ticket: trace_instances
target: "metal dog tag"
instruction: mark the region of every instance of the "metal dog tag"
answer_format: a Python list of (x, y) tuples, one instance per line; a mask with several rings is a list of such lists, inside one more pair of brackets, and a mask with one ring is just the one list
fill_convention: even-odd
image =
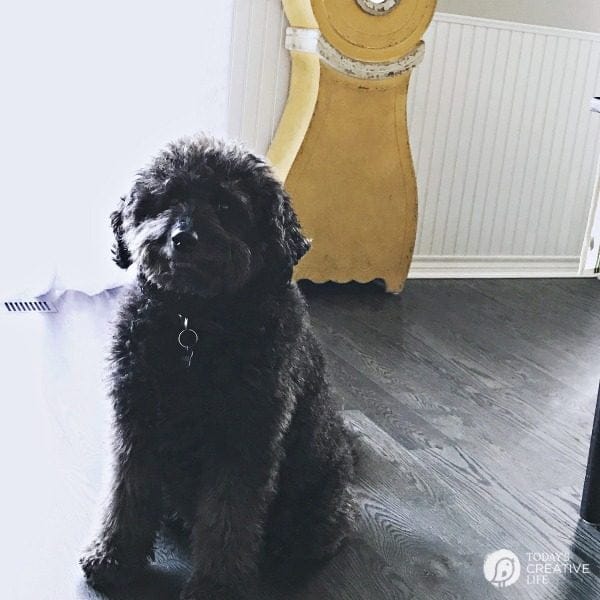
[(194, 354), (194, 348), (198, 342), (199, 337), (196, 331), (188, 326), (188, 318), (181, 315), (179, 315), (183, 322), (183, 328), (178, 335), (178, 343), (185, 351), (185, 355), (183, 359), (188, 369), (191, 365), (192, 358)]

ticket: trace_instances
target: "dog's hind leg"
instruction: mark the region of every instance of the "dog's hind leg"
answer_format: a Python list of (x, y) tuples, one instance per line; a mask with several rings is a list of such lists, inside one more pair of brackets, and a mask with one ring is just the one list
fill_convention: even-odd
[(302, 488), (294, 481), (290, 482), (289, 478), (300, 479), (288, 473), (288, 481), (282, 481), (282, 488), (270, 514), (265, 542), (264, 576), (279, 588), (298, 587), (310, 576), (338, 552), (349, 533), (357, 516), (356, 505), (349, 487), (352, 471), (352, 456), (345, 452), (326, 465), (320, 476)]

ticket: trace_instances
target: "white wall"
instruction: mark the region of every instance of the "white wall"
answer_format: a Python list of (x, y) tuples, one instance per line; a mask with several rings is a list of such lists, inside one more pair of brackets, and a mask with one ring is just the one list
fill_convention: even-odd
[(228, 131), (231, 136), (249, 144), (255, 151), (266, 153), (276, 129), (287, 97), (290, 71), (290, 61), (288, 52), (284, 47), (285, 31), (287, 23), (280, 0), (235, 0), (234, 7), (231, 58), (231, 84), (228, 111)]
[(134, 175), (167, 140), (202, 130), (224, 133), (226, 128), (232, 8), (233, 0), (211, 3), (195, 0), (143, 0), (82, 2), (78, 0), (3, 2), (0, 11), (0, 66), (2, 93), (0, 97), (0, 200), (2, 216), (0, 223), (0, 254), (4, 259), (0, 287), (13, 293), (42, 291), (57, 275), (57, 286), (95, 291), (120, 280), (118, 271), (107, 258), (111, 240), (107, 216), (122, 194), (127, 192)]
[(409, 95), (409, 128), (419, 188), (419, 222), (413, 275), (557, 275), (577, 275), (600, 149), (600, 120), (589, 109), (589, 101), (600, 85), (600, 35), (461, 16), (438, 14), (426, 35), (427, 55), (422, 65), (414, 72)]
[(595, 0), (449, 0), (438, 0), (437, 11), (491, 19), (497, 19), (537, 25), (542, 25), (582, 31), (600, 32), (600, 2)]

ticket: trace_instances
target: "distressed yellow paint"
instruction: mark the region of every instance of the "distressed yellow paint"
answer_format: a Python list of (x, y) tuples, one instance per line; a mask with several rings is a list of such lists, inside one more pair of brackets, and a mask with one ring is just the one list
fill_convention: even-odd
[[(388, 291), (400, 291), (406, 279), (414, 247), (417, 217), (417, 189), (407, 130), (406, 107), (410, 71), (380, 80), (362, 79), (341, 73), (320, 61), (317, 55), (292, 51), (292, 76), (288, 102), (268, 156), (290, 193), (304, 231), (313, 241), (313, 247), (296, 268), (294, 277), (317, 282), (384, 279)], [(430, 21), (435, 5), (434, 0), (402, 0), (395, 9), (382, 16), (367, 15), (353, 0), (311, 0), (314, 16), (326, 40), (346, 56), (366, 62), (388, 62), (399, 59), (414, 49)], [(284, 0), (285, 13), (298, 19), (291, 25), (305, 27), (311, 20), (307, 12), (307, 0)], [(304, 19), (299, 21), (300, 8)]]
[(319, 26), (318, 25), (311, 6), (311, 0), (282, 0), (283, 7), (288, 21), (291, 27), (316, 28)]
[(267, 156), (279, 178), (284, 182), (304, 139), (312, 118), (317, 99), (319, 87), (320, 70), (319, 57), (314, 54), (292, 51), (289, 95), (280, 122), (269, 149)]

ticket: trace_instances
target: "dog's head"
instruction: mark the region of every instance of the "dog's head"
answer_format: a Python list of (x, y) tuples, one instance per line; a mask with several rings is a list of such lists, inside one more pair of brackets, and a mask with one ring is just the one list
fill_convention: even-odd
[(110, 216), (115, 235), (114, 260), (123, 269), (137, 262), (141, 275), (159, 288), (209, 297), (236, 292), (254, 278), (261, 277), (267, 282), (279, 283), (290, 280), (293, 267), (310, 247), (303, 235), (287, 194), (264, 161), (241, 148), (205, 137), (172, 143), (147, 168), (140, 172), (129, 195), (123, 198), (120, 207)]

